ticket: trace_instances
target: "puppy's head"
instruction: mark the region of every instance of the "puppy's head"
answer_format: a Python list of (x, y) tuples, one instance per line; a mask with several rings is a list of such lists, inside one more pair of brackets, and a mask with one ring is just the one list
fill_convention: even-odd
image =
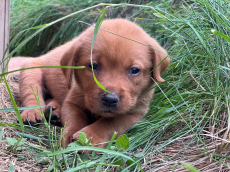
[[(94, 28), (92, 26), (84, 32), (77, 38), (73, 41), (73, 45), (66, 52), (61, 61), (62, 66), (72, 65), (77, 66), (85, 66), (85, 69), (76, 70), (64, 69), (63, 72), (65, 74), (70, 87), (73, 73), (76, 81), (83, 94), (84, 100), (84, 106), (92, 112), (101, 116), (109, 117), (113, 117), (119, 114), (124, 114), (131, 110), (134, 110), (139, 100), (144, 99), (143, 95), (146, 95), (147, 90), (151, 88), (154, 84), (151, 78), (152, 77), (158, 82), (163, 82), (161, 75), (168, 66), (169, 62), (166, 51), (153, 39), (139, 27), (133, 23), (129, 21), (121, 19), (115, 19), (113, 20), (107, 20), (102, 23), (101, 28), (98, 33), (93, 48), (93, 66), (90, 62), (90, 52)], [(114, 94), (108, 93), (97, 86), (93, 78), (92, 69), (93, 69), (97, 79), (105, 88), (107, 90)]]

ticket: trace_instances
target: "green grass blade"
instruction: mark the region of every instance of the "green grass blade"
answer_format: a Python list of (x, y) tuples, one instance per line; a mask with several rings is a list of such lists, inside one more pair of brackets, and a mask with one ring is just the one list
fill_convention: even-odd
[[(40, 105), (42, 106), (37, 106), (23, 107), (19, 107), (18, 109), (19, 111), (31, 109), (41, 108), (45, 106), (46, 105)], [(15, 111), (15, 109), (13, 108), (7, 108), (5, 109), (0, 109), (0, 112), (4, 112)]]
[(115, 156), (120, 156), (124, 158), (132, 160), (137, 166), (138, 164), (138, 166), (142, 172), (143, 172), (143, 171), (140, 165), (130, 157), (119, 152), (118, 152), (111, 150), (100, 148), (85, 146), (78, 146), (76, 147), (68, 147), (65, 149), (53, 152), (54, 153), (47, 152), (48, 156), (54, 156), (64, 153), (68, 153), (74, 151), (88, 150), (92, 150), (105, 153), (110, 154), (117, 155)]
[(211, 31), (212, 33), (221, 37), (225, 39), (230, 42), (230, 37), (224, 34), (213, 29)]
[[(113, 142), (117, 135), (117, 133), (115, 132), (112, 137), (107, 147), (107, 149), (111, 149), (110, 148)], [(100, 163), (104, 163), (105, 159), (107, 155), (107, 153), (104, 153), (100, 161)], [(100, 172), (100, 170), (102, 166), (103, 165), (98, 165), (95, 172)]]
[(74, 168), (72, 168), (66, 171), (67, 172), (75, 172), (79, 170), (84, 169), (93, 165), (97, 163), (99, 161), (97, 160), (95, 161), (91, 161), (85, 164), (80, 165)]
[(183, 166), (191, 172), (201, 172), (198, 170), (194, 167), (187, 163), (182, 163)]
[(40, 29), (46, 26), (50, 26), (50, 24), (42, 24), (44, 25), (39, 25), (28, 29), (28, 30), (39, 29)]
[[(93, 66), (93, 62), (92, 57), (93, 48), (96, 37), (97, 34), (104, 19), (107, 9), (104, 9), (101, 13), (96, 23), (94, 30), (92, 42), (91, 47), (91, 53), (90, 58), (91, 62), (91, 66)], [(93, 68), (92, 67), (92, 71), (94, 80), (99, 87), (103, 90), (109, 93), (112, 93), (108, 91), (104, 88), (104, 86), (100, 84), (95, 76)]]
[(4, 79), (8, 92), (10, 96), (11, 101), (15, 110), (19, 123), (21, 127), (22, 132), (24, 133), (24, 125), (19, 111), (15, 101), (13, 97), (7, 81), (4, 75)]
[(35, 67), (23, 68), (16, 70), (0, 74), (0, 76), (4, 76), (11, 73), (19, 71), (31, 69), (42, 68), (65, 68), (78, 69), (82, 69), (86, 67), (84, 66), (39, 66)]

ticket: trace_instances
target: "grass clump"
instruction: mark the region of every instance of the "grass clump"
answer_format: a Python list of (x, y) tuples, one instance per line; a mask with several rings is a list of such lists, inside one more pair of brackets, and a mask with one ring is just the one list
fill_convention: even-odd
[[(215, 29), (229, 36), (229, 30), (227, 26), (230, 24), (228, 18), (229, 15), (227, 1), (212, 1), (206, 0), (202, 1), (196, 0), (188, 3), (184, 2), (180, 9), (174, 8), (167, 4), (165, 9), (155, 8), (155, 12), (152, 16), (152, 20), (163, 26), (160, 32), (164, 33), (172, 42), (169, 50), (169, 54), (172, 58), (172, 62), (170, 67), (165, 75), (166, 83), (162, 84), (157, 88), (163, 92), (158, 92), (154, 95), (150, 110), (147, 116), (147, 120), (140, 123), (131, 129), (132, 141), (136, 148), (144, 143), (148, 144), (144, 148), (144, 152), (146, 158), (153, 159), (157, 153), (164, 154), (159, 150), (174, 141), (179, 139), (189, 133), (193, 135), (190, 142), (181, 149), (181, 153), (184, 154), (188, 151), (190, 144), (196, 140), (196, 144), (203, 147), (202, 151), (206, 152), (207, 141), (211, 138), (217, 141), (224, 139), (220, 145), (215, 151), (222, 152), (224, 143), (228, 139), (229, 129), (229, 121), (227, 120), (229, 116), (229, 91), (230, 87), (229, 76), (229, 54), (230, 50), (228, 41), (218, 36), (212, 34), (211, 29)], [(152, 150), (152, 145), (160, 142), (165, 141), (156, 149)], [(171, 157), (166, 157), (170, 161), (174, 162)], [(153, 170), (158, 167), (156, 165)], [(173, 132), (166, 132), (171, 130)], [(180, 158), (177, 162), (179, 164)]]
[[(130, 170), (137, 171), (142, 168), (145, 171), (175, 171), (186, 170), (183, 165), (185, 161), (189, 168), (192, 166), (201, 171), (213, 169), (225, 170), (229, 169), (228, 163), (229, 159), (229, 147), (227, 143), (229, 138), (229, 118), (230, 112), (229, 107), (229, 91), (230, 87), (229, 76), (229, 52), (230, 52), (228, 40), (212, 33), (212, 29), (229, 36), (230, 18), (228, 1), (224, 0), (193, 0), (189, 1), (180, 1), (181, 3), (170, 7), (171, 1), (162, 1), (158, 4), (150, 3), (143, 5), (128, 4), (117, 6), (107, 5), (114, 9), (122, 9), (131, 7), (136, 10), (131, 11), (129, 19), (134, 19), (152, 35), (167, 48), (169, 55), (172, 60), (169, 68), (163, 77), (167, 81), (156, 86), (156, 92), (151, 103), (149, 111), (144, 120), (138, 123), (127, 132), (129, 139), (129, 146), (122, 150), (122, 153), (111, 150), (99, 150), (105, 153), (103, 156), (94, 152), (88, 156), (84, 154), (77, 154), (74, 152), (63, 152), (59, 155), (60, 151), (58, 147), (54, 148), (50, 145), (50, 141), (56, 137), (56, 129), (48, 130), (52, 133), (52, 137), (47, 138), (48, 134), (47, 129), (41, 129), (32, 127), (26, 127), (25, 131), (31, 133), (23, 137), (32, 138), (35, 136), (41, 140), (39, 149), (35, 149), (28, 141), (28, 151), (37, 158), (46, 159), (50, 164), (48, 171), (55, 170), (65, 171), (86, 170), (93, 169), (107, 171), (111, 170), (116, 171), (126, 171)], [(57, 29), (53, 35), (48, 35), (48, 29), (44, 30), (31, 41), (49, 39), (43, 50), (52, 48), (70, 39), (82, 31), (85, 26), (73, 31), (75, 26), (70, 22), (75, 23), (80, 19), (74, 16), (60, 24), (49, 27), (50, 31)], [(55, 5), (51, 8), (58, 7), (58, 12), (51, 15), (57, 14), (57, 18), (62, 17), (59, 13), (63, 12), (63, 16), (70, 13), (69, 9), (74, 7), (63, 9), (62, 4), (67, 1), (57, 2), (60, 5)], [(85, 20), (91, 24), (93, 14), (97, 18), (97, 13), (85, 12), (78, 16), (84, 15), (80, 20)], [(31, 18), (29, 23), (35, 23), (29, 26), (34, 26), (47, 23), (38, 18)], [(18, 53), (28, 52), (30, 54), (38, 49), (36, 45), (31, 52), (27, 51), (25, 45)], [(42, 10), (37, 13), (42, 15), (50, 8), (43, 6), (41, 1)], [(142, 167), (139, 168), (133, 161), (137, 162)], [(26, 32), (25, 37), (31, 32)], [(56, 20), (51, 17), (50, 21)], [(60, 27), (64, 30), (59, 32)], [(12, 46), (17, 46), (17, 42)], [(10, 127), (18, 126), (15, 124)], [(51, 127), (48, 123), (47, 128)], [(66, 31), (67, 35), (63, 35)], [(130, 158), (130, 162), (126, 156)]]
[[(106, 0), (102, 1), (78, 0), (63, 0), (65, 1), (56, 0), (52, 1), (48, 0), (39, 1), (35, 0), (31, 0), (27, 1), (23, 0), (13, 0), (11, 4), (11, 39), (15, 37), (20, 31), (37, 26), (47, 24), (66, 16), (70, 14), (89, 7), (102, 3), (116, 3), (127, 2), (123, 0)], [(56, 47), (65, 43), (78, 35), (89, 26), (81, 22), (82, 21), (91, 24), (97, 22), (98, 12), (103, 9), (103, 6), (98, 6), (87, 11), (82, 12), (78, 14), (56, 23), (38, 34), (24, 46), (20, 50), (15, 53), (15, 56), (31, 56), (35, 57), (45, 53)], [(128, 10), (124, 10), (121, 8), (117, 8), (110, 11), (109, 14), (109, 18), (115, 18), (119, 16), (128, 16), (131, 11), (133, 11), (133, 8), (129, 8)], [(15, 41), (11, 47), (11, 50), (15, 49), (18, 45), (30, 35), (36, 31), (30, 30), (23, 34), (20, 38)], [(140, 4), (138, 3), (142, 3), (136, 0), (132, 3)]]

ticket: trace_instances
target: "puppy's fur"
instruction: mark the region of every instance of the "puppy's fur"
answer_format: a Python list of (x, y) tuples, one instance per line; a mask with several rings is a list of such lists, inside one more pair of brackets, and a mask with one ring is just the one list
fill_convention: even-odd
[[(19, 85), (20, 89), (20, 96), (24, 106), (37, 106), (38, 104), (30, 86), (35, 90), (38, 90), (41, 105), (47, 105), (43, 110), (47, 113), (52, 107), (53, 115), (53, 119), (60, 120), (62, 125), (66, 125), (64, 132), (66, 132), (63, 143), (64, 148), (72, 141), (77, 139), (79, 133), (84, 132), (88, 138), (92, 137), (92, 143), (95, 144), (109, 141), (115, 131), (120, 135), (126, 131), (144, 116), (148, 110), (148, 106), (152, 97), (154, 83), (151, 78), (152, 77), (158, 82), (163, 82), (161, 75), (169, 65), (169, 59), (165, 50), (152, 38), (134, 23), (123, 19), (104, 20), (98, 33), (93, 48), (93, 66), (91, 66), (90, 60), (91, 44), (93, 35), (94, 27), (90, 27), (76, 38), (69, 42), (38, 58), (30, 59), (25, 60), (23, 67), (47, 66), (85, 66), (84, 69), (72, 70), (74, 69), (43, 68), (27, 70), (21, 72)], [(26, 124), (27, 118), (32, 124), (42, 121), (41, 115), (34, 110), (24, 110), (21, 115), (22, 119)], [(91, 68), (94, 68), (95, 76), (105, 89), (115, 94), (104, 92), (94, 81)], [(153, 69), (163, 60), (164, 60), (154, 71)], [(123, 38), (124, 37), (134, 40), (136, 42)], [(97, 145), (102, 148), (105, 145)]]

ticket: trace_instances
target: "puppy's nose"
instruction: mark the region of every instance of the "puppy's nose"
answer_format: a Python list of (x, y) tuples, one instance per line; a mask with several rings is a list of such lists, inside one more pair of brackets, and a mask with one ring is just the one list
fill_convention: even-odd
[(114, 93), (114, 94), (107, 93), (103, 93), (101, 96), (102, 101), (104, 106), (110, 107), (114, 107), (118, 104), (119, 100), (118, 96), (116, 96), (118, 95)]

